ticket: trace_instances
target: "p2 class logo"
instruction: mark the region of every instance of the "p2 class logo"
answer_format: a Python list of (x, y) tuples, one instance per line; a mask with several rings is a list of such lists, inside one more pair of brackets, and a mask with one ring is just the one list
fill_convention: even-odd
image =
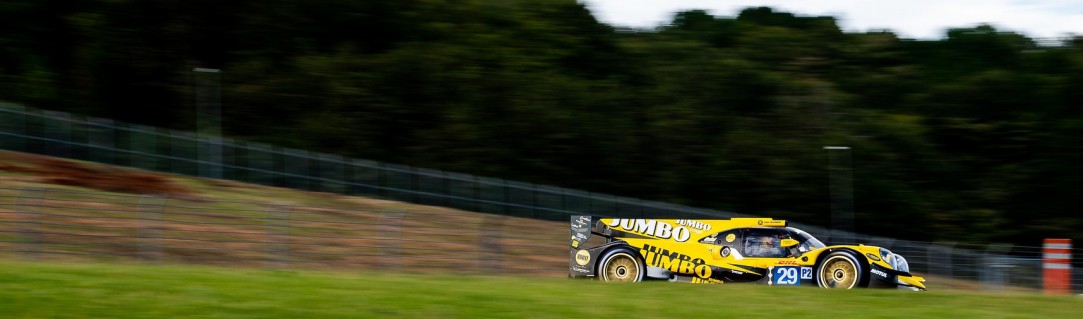
[(807, 279), (809, 280), (813, 279), (813, 268), (811, 267), (801, 267), (800, 269), (801, 279)]

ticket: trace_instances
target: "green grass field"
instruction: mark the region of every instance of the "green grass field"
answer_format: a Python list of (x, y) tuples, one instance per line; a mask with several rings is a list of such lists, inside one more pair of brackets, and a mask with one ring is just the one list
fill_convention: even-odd
[(118, 264), (50, 264), (0, 260), (0, 318), (444, 318), (722, 318), (732, 316), (762, 318), (1078, 318), (1083, 308), (1083, 298), (1068, 296), (1047, 296), (1032, 294), (975, 294), (873, 290), (833, 291), (810, 288), (728, 285), (713, 286), (660, 282), (625, 285), (603, 284), (595, 281), (548, 278), (406, 274), (386, 272), (328, 272)]

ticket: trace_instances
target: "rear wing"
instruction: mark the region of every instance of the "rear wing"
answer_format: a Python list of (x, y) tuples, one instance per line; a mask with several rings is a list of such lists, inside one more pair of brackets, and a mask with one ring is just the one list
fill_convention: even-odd
[(603, 233), (594, 231), (595, 223), (599, 220), (595, 217), (584, 215), (575, 215), (571, 217), (571, 225), (570, 247), (573, 249), (579, 249), (594, 235), (602, 236), (608, 239), (612, 239), (611, 235), (607, 233)]
[[(604, 225), (600, 224), (600, 219), (592, 216), (582, 215), (573, 215), (570, 220), (569, 277), (591, 277), (595, 276), (597, 262), (600, 255), (607, 247), (619, 244), (613, 240), (612, 231)], [(588, 244), (588, 240), (600, 237), (605, 238), (604, 242), (599, 245), (598, 240), (594, 240), (592, 243)]]

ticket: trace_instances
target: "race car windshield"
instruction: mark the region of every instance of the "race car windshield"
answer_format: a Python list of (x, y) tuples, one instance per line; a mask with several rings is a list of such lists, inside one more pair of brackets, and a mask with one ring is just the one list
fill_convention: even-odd
[(793, 234), (795, 240), (799, 241), (799, 248), (802, 252), (809, 251), (817, 249), (826, 247), (827, 246), (811, 235), (801, 230), (791, 227), (787, 227), (789, 231)]

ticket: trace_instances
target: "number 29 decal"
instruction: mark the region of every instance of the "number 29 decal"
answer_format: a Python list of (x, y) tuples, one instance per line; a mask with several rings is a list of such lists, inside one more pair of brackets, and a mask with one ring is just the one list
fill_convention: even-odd
[(776, 285), (800, 285), (802, 280), (808, 279), (812, 279), (812, 267), (781, 266), (773, 267), (771, 274), (771, 284)]

